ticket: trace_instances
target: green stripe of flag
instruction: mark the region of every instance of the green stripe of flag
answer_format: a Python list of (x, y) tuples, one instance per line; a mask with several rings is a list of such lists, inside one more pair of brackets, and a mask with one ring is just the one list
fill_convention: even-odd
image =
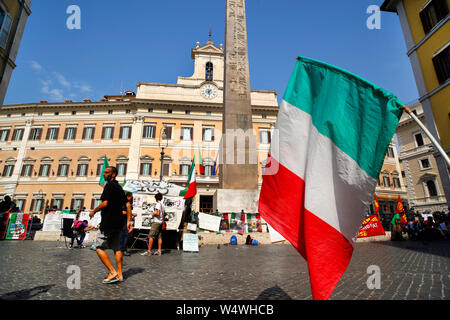
[(103, 187), (105, 186), (107, 182), (104, 178), (103, 174), (106, 168), (110, 166), (109, 165), (106, 155), (104, 157), (104, 161), (101, 170), (99, 184)]
[(341, 150), (358, 163), (359, 167), (376, 180), (382, 167), (387, 149), (395, 131), (402, 113), (402, 102), (397, 97), (385, 90), (349, 72), (328, 64), (307, 58), (299, 57), (296, 66), (288, 84), (283, 100), (311, 115), (312, 123), (321, 134), (327, 137)]

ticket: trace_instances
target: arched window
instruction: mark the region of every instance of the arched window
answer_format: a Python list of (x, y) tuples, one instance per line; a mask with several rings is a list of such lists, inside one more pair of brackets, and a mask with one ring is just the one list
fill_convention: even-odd
[(212, 81), (213, 79), (213, 64), (211, 62), (207, 62), (206, 64), (205, 71), (205, 77), (206, 81)]
[(429, 193), (429, 195), (430, 197), (437, 196), (437, 191), (435, 183), (433, 180), (428, 180), (426, 183)]

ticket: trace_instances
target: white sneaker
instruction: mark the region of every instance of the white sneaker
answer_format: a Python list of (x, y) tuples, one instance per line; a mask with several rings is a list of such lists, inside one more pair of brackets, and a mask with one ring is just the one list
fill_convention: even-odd
[(139, 254), (142, 256), (150, 256), (151, 254), (151, 252), (145, 251), (146, 252)]

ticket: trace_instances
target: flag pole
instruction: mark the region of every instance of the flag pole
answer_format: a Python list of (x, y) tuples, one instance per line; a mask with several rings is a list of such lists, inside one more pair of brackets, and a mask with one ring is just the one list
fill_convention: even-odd
[(440, 154), (442, 155), (446, 162), (448, 167), (450, 167), (450, 160), (449, 158), (443, 149), (440, 145), (426, 128), (423, 124), (415, 115), (405, 104), (401, 107), (416, 121), (419, 126), (424, 132), (426, 134)]

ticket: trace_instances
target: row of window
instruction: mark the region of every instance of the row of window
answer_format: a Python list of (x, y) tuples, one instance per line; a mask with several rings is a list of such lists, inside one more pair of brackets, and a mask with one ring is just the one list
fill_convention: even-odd
[[(23, 164), (21, 172), (21, 177), (30, 177), (34, 176), (45, 177), (55, 176), (55, 172), (51, 170), (51, 164), (41, 164), (38, 171), (34, 171), (34, 164)], [(77, 168), (76, 172), (72, 171), (71, 176), (86, 177), (89, 175), (89, 164), (77, 164)], [(152, 176), (152, 163), (150, 162), (140, 164), (140, 176)], [(61, 177), (68, 177), (70, 168), (69, 164), (62, 164), (64, 163), (58, 165), (56, 176)], [(11, 177), (14, 170), (14, 165), (8, 164), (3, 167), (2, 176), (5, 177)], [(125, 176), (127, 172), (127, 163), (117, 163), (116, 167), (118, 171), (118, 176)], [(188, 175), (191, 167), (191, 165), (185, 164), (179, 164), (179, 175)], [(163, 166), (163, 176), (170, 176), (170, 164), (166, 163)], [(211, 176), (213, 165), (205, 165), (205, 176)], [(96, 169), (96, 176), (100, 176), (103, 163), (98, 163)], [(93, 176), (93, 171), (91, 171), (90, 175)], [(177, 174), (175, 169), (174, 174)]]
[[(28, 207), (26, 199), (21, 198), (15, 200), (16, 206), (21, 212), (41, 212), (45, 209), (50, 210), (55, 210), (70, 209), (79, 210), (85, 208), (85, 199), (81, 198), (75, 198), (71, 199), (70, 204), (65, 203), (63, 198), (55, 198), (51, 199), (49, 204), (45, 199), (36, 198), (31, 200), (31, 201)], [(90, 209), (94, 209), (96, 207), (101, 203), (100, 199), (92, 197), (90, 204)], [(46, 209), (44, 206), (46, 202), (48, 206)]]
[[(23, 177), (32, 177), (34, 172), (34, 176), (45, 177), (55, 176), (55, 172), (51, 170), (51, 164), (40, 164), (38, 172), (34, 171), (34, 164), (24, 164), (22, 167), (21, 174), (19, 174)], [(69, 171), (70, 167), (69, 164), (62, 163), (58, 165), (56, 176), (61, 177), (65, 177), (69, 176)], [(89, 164), (77, 164), (76, 176), (81, 177), (85, 177), (89, 175)], [(6, 164), (3, 169), (2, 174), (3, 177), (11, 177), (14, 170), (15, 165), (11, 164)], [(118, 171), (118, 176), (122, 176), (126, 175), (127, 165), (126, 163), (117, 163), (116, 167)], [(100, 176), (101, 172), (102, 163), (98, 163), (96, 170), (96, 176)], [(72, 177), (76, 173), (72, 171)], [(94, 174), (91, 170), (91, 176)]]
[(382, 180), (378, 179), (378, 186), (388, 187), (401, 188), (400, 180), (398, 176), (393, 176), (392, 179), (392, 183), (388, 175), (383, 174), (382, 176)]
[[(183, 126), (180, 131), (180, 140), (187, 141), (192, 141), (194, 128), (190, 126)], [(155, 139), (156, 125), (144, 125), (142, 138)], [(59, 127), (49, 127), (47, 130), (45, 140), (51, 141), (59, 139)], [(202, 141), (215, 141), (214, 128), (210, 128), (202, 128)], [(77, 132), (77, 127), (65, 127), (63, 139), (66, 140), (74, 140)], [(37, 141), (41, 140), (43, 128), (31, 128), (28, 140)], [(120, 126), (119, 139), (131, 139), (132, 126)], [(114, 126), (104, 126), (102, 129), (101, 139), (112, 139), (114, 134)], [(83, 140), (93, 140), (95, 132), (95, 126), (90, 127), (84, 127), (82, 137)], [(24, 128), (17, 128), (12, 131), (11, 141), (21, 141), (24, 133)], [(270, 143), (270, 131), (266, 129), (260, 129), (260, 143)], [(0, 129), (0, 141), (4, 142), (9, 140), (10, 129)], [(167, 125), (164, 129), (165, 139), (173, 139), (173, 127)]]
[[(49, 127), (46, 133), (45, 140), (58, 140), (60, 128), (58, 127)], [(29, 135), (28, 139), (34, 141), (38, 141), (42, 139), (43, 128), (32, 128)], [(77, 127), (65, 127), (63, 139), (66, 140), (74, 140), (77, 132)], [(114, 126), (106, 126), (102, 128), (102, 132), (101, 139), (112, 139), (114, 134)], [(82, 137), (83, 140), (91, 140), (94, 138), (95, 128), (94, 126), (90, 127), (84, 127)], [(119, 136), (120, 139), (131, 139), (131, 126), (121, 126)], [(17, 128), (12, 131), (11, 141), (21, 141), (23, 138), (24, 128)], [(2, 129), (0, 132), (0, 141), (4, 142), (9, 140), (10, 129)]]

